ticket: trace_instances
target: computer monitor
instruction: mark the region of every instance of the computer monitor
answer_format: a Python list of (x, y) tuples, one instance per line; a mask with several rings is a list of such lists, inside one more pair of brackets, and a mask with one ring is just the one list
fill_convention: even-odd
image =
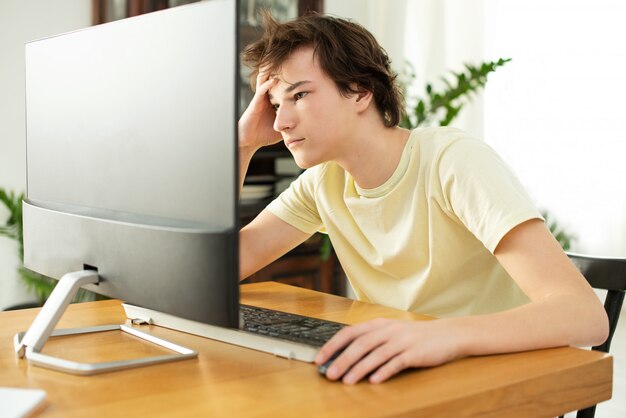
[(27, 197), (23, 205), (24, 263), (27, 268), (57, 279), (72, 271), (96, 270), (101, 282), (85, 287), (94, 292), (183, 318), (224, 327), (238, 327), (238, 197), (237, 136), (238, 98), (237, 6), (236, 0), (210, 0), (118, 21), (28, 43), (26, 51)]

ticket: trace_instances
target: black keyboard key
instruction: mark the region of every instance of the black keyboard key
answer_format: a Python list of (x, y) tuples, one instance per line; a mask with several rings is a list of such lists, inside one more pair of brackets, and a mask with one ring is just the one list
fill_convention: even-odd
[(245, 305), (241, 305), (240, 309), (242, 314), (243, 321), (242, 328), (247, 331), (254, 332), (305, 344), (317, 346), (321, 346), (333, 336), (333, 335), (345, 325), (339, 323), (293, 314)]

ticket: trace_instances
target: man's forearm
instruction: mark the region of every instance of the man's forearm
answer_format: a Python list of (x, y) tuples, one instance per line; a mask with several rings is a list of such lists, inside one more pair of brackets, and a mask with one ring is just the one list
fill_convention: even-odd
[(248, 169), (252, 158), (258, 149), (259, 148), (239, 147), (239, 193), (240, 195)]
[(492, 354), (570, 345), (579, 346), (589, 346), (601, 344), (607, 338), (608, 330), (605, 311), (597, 304), (588, 303), (569, 295), (554, 295), (542, 300), (533, 302), (508, 311), (492, 314), (468, 317), (444, 319), (440, 321), (449, 322), (451, 332), (457, 333), (460, 356)]

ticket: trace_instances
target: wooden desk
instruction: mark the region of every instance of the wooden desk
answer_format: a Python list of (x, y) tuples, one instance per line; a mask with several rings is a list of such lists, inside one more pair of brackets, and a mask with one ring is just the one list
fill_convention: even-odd
[[(612, 388), (612, 357), (602, 353), (572, 348), (563, 348), (462, 359), (436, 368), (408, 371), (382, 385), (371, 385), (366, 382), (351, 386), (330, 382), (319, 376), (314, 365), (274, 357), (270, 355), (158, 327), (150, 327), (153, 333), (199, 351), (199, 358), (166, 364), (85, 377), (69, 375), (28, 365), (25, 360), (18, 360), (13, 352), (12, 337), (16, 332), (25, 330), (34, 318), (36, 310), (0, 312), (0, 386), (45, 389), (48, 395), (48, 404), (40, 415), (46, 417), (186, 416), (237, 417), (335, 417), (402, 416), (455, 417), (470, 416), (519, 417), (552, 416), (609, 399)], [(242, 286), (242, 302), (349, 323), (353, 323), (381, 316), (410, 319), (427, 319), (418, 315), (279, 284), (267, 282)], [(97, 334), (55, 338), (47, 344), (44, 352), (81, 361), (102, 361), (161, 353), (154, 346), (116, 331)], [(77, 327), (125, 322), (125, 316), (119, 301), (103, 301), (72, 305), (61, 321), (60, 327)]]

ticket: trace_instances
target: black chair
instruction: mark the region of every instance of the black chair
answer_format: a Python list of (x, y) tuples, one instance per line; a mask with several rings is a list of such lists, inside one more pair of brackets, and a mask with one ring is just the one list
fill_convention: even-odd
[[(626, 291), (626, 258), (617, 258), (599, 257), (568, 253), (569, 257), (593, 288), (607, 290), (604, 306), (608, 315), (610, 331), (607, 339), (603, 344), (591, 348), (594, 350), (608, 353), (611, 343), (619, 318)], [(579, 410), (577, 414), (577, 418), (594, 418), (596, 406), (594, 405), (583, 410)]]

